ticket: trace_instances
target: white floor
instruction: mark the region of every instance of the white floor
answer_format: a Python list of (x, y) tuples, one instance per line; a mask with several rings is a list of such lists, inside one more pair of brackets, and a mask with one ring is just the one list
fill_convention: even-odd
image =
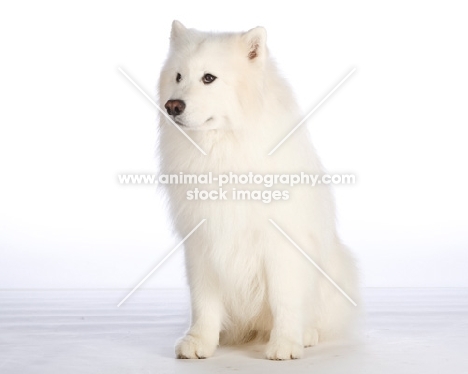
[(307, 349), (302, 360), (274, 362), (263, 359), (262, 346), (223, 348), (218, 349), (214, 357), (206, 360), (175, 360), (173, 350), (173, 343), (187, 328), (189, 312), (187, 292), (178, 290), (138, 291), (120, 308), (115, 307), (125, 295), (126, 291), (0, 291), (0, 373), (43, 374), (66, 373), (228, 373), (356, 373), (364, 374), (407, 373), (468, 373), (468, 289), (365, 289), (365, 298), (367, 317), (361, 341), (339, 346), (319, 346)]

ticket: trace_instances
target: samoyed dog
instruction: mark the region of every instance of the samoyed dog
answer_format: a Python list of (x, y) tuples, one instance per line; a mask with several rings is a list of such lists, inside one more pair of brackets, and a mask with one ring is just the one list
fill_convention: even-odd
[[(332, 195), (327, 185), (298, 185), (293, 187), (277, 182), (274, 186), (256, 185), (239, 185), (235, 179), (223, 186), (229, 198), (235, 190), (269, 192), (277, 190), (276, 199), (204, 199), (188, 198), (189, 192), (197, 188), (218, 192), (215, 180), (204, 185), (172, 184), (166, 187), (167, 200), (175, 229), (181, 237), (186, 237), (201, 221), (205, 220), (185, 242), (186, 268), (191, 297), (191, 325), (185, 336), (177, 342), (175, 350), (178, 358), (206, 358), (212, 355), (219, 344), (237, 344), (253, 341), (266, 343), (265, 354), (268, 359), (281, 360), (300, 358), (305, 348), (323, 341), (343, 336), (349, 329), (356, 314), (356, 307), (331, 283), (330, 278), (354, 301), (358, 300), (357, 274), (353, 258), (337, 236)], [(301, 112), (287, 83), (277, 70), (267, 48), (265, 28), (259, 27), (240, 33), (208, 33), (186, 28), (179, 21), (173, 21), (169, 54), (161, 73), (159, 87), (160, 106), (165, 108), (171, 121), (161, 115), (160, 136), (160, 170), (162, 174), (220, 175), (252, 173), (262, 175), (323, 174), (323, 169), (313, 147), (305, 126), (300, 127), (271, 154), (272, 149), (301, 121)], [(330, 279), (324, 276), (296, 247), (303, 250)], [(180, 130), (197, 144), (199, 149), (188, 140)]]

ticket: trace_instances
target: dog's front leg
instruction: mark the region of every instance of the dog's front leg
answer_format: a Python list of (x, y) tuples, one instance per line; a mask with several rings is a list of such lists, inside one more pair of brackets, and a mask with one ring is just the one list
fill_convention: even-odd
[(268, 298), (273, 319), (273, 327), (270, 334), (270, 339), (266, 348), (266, 358), (274, 360), (284, 360), (300, 358), (303, 353), (304, 309), (304, 299), (306, 296), (306, 281), (305, 272), (306, 272), (304, 260), (288, 248), (280, 248), (276, 247), (268, 256), (267, 267), (267, 278)]
[(186, 252), (187, 270), (191, 295), (192, 319), (190, 328), (186, 335), (177, 342), (175, 351), (178, 358), (191, 359), (204, 358), (211, 357), (219, 343), (219, 335), (221, 327), (223, 310), (219, 282), (215, 273), (209, 269), (202, 256), (191, 258), (191, 252)]

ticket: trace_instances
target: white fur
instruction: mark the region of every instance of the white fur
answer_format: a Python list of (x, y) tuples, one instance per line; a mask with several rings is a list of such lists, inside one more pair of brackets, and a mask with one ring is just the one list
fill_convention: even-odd
[[(290, 188), (280, 185), (272, 188), (289, 190), (290, 198), (286, 201), (273, 201), (269, 204), (257, 201), (187, 201), (186, 192), (195, 186), (172, 185), (167, 188), (168, 202), (176, 230), (182, 238), (202, 220), (207, 220), (185, 243), (186, 266), (191, 293), (192, 319), (190, 330), (177, 344), (176, 353), (178, 358), (199, 358), (211, 356), (219, 343), (234, 344), (256, 339), (267, 339), (266, 358), (280, 360), (301, 357), (304, 346), (311, 346), (320, 341), (340, 336), (348, 329), (357, 309), (316, 270), (268, 220), (273, 219), (353, 299), (358, 300), (357, 279), (354, 262), (336, 234), (333, 199), (327, 186), (298, 186)], [(160, 77), (160, 103), (162, 107), (169, 99), (180, 99), (186, 103), (185, 113), (177, 117), (183, 129), (208, 155), (204, 155), (175, 129), (165, 118), (161, 119), (160, 138), (161, 172), (165, 174), (190, 173), (208, 174), (234, 173), (289, 174), (304, 172), (319, 174), (323, 171), (304, 124), (271, 156), (266, 155), (302, 118), (290, 88), (277, 71), (266, 47), (266, 31), (260, 26), (245, 33), (208, 33), (186, 28), (179, 22), (173, 21), (170, 52)], [(200, 80), (206, 72), (218, 77), (212, 84), (206, 85)], [(177, 72), (182, 75), (181, 82), (176, 82)]]

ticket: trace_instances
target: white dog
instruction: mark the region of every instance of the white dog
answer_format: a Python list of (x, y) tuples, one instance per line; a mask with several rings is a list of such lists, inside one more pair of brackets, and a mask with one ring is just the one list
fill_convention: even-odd
[[(337, 237), (332, 196), (327, 185), (286, 187), (278, 184), (272, 188), (287, 192), (288, 198), (268, 203), (250, 200), (187, 200), (187, 192), (198, 186), (178, 184), (167, 187), (169, 206), (176, 230), (184, 238), (202, 219), (207, 219), (185, 243), (186, 266), (191, 294), (192, 314), (191, 326), (186, 335), (176, 345), (177, 358), (203, 358), (211, 356), (219, 344), (233, 344), (256, 340), (267, 341), (266, 358), (281, 360), (301, 357), (304, 348), (341, 335), (350, 327), (356, 308), (293, 245), (272, 223), (271, 218), (301, 248), (354, 300), (358, 299), (356, 268), (350, 254)], [(161, 118), (160, 139), (161, 169), (162, 174), (209, 174), (218, 175), (230, 173), (289, 174), (299, 173), (322, 174), (322, 167), (311, 143), (305, 126), (301, 127), (272, 154), (268, 154), (302, 118), (290, 88), (277, 71), (267, 51), (265, 28), (258, 27), (244, 33), (209, 33), (185, 28), (179, 21), (173, 21), (169, 56), (161, 72), (159, 92), (161, 104), (175, 122), (207, 155), (203, 154), (183, 136), (178, 129), (165, 118)], [(241, 188), (245, 190), (258, 190), (259, 186), (228, 185), (225, 189)], [(214, 183), (200, 188), (218, 190)]]

